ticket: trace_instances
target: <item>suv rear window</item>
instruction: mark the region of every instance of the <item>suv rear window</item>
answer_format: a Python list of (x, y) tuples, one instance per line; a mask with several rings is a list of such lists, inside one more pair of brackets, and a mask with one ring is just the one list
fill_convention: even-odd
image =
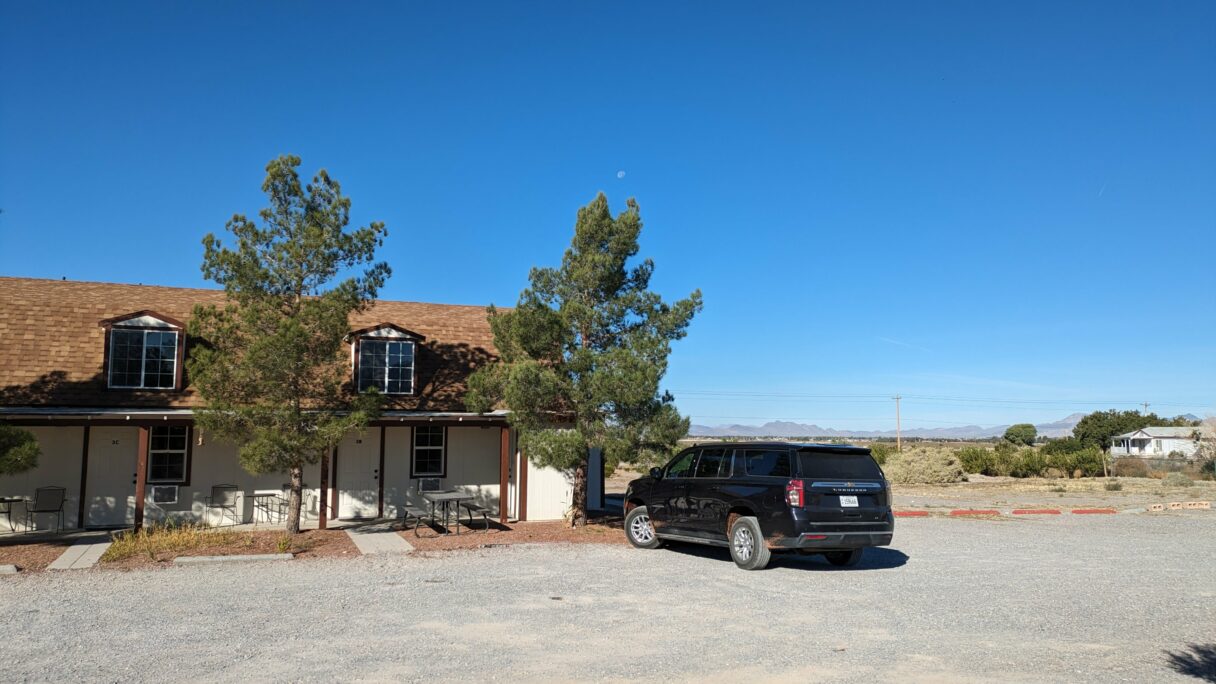
[(833, 480), (871, 480), (882, 479), (882, 474), (877, 464), (869, 454), (859, 453), (855, 454), (812, 450), (799, 450), (798, 455), (800, 477), (806, 478), (819, 478)]
[(792, 476), (790, 453), (786, 450), (756, 450), (743, 450), (747, 475), (754, 476), (788, 477)]

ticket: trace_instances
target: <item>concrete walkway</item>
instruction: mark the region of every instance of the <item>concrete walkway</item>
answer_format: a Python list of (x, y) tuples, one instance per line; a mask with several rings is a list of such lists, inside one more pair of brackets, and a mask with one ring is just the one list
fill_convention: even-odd
[(94, 567), (112, 543), (108, 535), (93, 535), (80, 539), (66, 549), (61, 556), (48, 566), (47, 570), (73, 570), (88, 569)]
[(413, 552), (414, 548), (397, 532), (394, 521), (385, 521), (362, 525), (353, 526), (346, 529), (348, 535), (359, 550), (362, 555), (377, 554), (401, 554)]

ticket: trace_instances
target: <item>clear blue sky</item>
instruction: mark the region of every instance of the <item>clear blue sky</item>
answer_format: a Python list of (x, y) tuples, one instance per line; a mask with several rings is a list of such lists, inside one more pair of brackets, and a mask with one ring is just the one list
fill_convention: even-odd
[(513, 304), (532, 264), (556, 264), (568, 241), (576, 208), (604, 190), (618, 209), (634, 195), (646, 221), (642, 251), (658, 262), (654, 286), (672, 299), (701, 287), (706, 309), (673, 353), (668, 381), (683, 411), (705, 425), (788, 419), (856, 429), (893, 427), (892, 394), (969, 400), (906, 399), (905, 426), (1052, 420), (1077, 411), (1148, 401), (1163, 413), (1216, 411), (1216, 2), (796, 3), (752, 7), (723, 3), (150, 3), (8, 2), (0, 13), (0, 274), (199, 286), (200, 238), (236, 212), (256, 214), (265, 162), (282, 152), (300, 154), (308, 173), (325, 166), (353, 198), (356, 221), (385, 220), (391, 233), (382, 254), (396, 271), (383, 297), (444, 302)]

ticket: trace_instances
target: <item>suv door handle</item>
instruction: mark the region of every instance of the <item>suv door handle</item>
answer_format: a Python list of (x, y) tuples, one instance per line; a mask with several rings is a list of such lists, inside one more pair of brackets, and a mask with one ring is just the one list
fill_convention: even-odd
[(721, 486), (714, 485), (709, 488), (709, 490), (714, 492), (718, 492), (722, 490)]

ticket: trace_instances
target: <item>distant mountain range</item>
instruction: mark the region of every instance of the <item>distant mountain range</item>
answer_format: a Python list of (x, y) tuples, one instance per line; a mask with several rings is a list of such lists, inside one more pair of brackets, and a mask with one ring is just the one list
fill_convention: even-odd
[[(695, 437), (844, 437), (871, 438), (896, 437), (896, 431), (839, 430), (811, 424), (783, 421), (772, 421), (759, 426), (741, 425), (707, 426), (694, 424), (690, 428), (689, 435)], [(975, 425), (958, 427), (905, 429), (901, 433), (903, 437), (946, 440), (953, 439), (982, 439), (1002, 436), (1010, 425), (986, 427)], [(1048, 437), (1064, 437), (1072, 434), (1073, 427), (1087, 414), (1075, 413), (1060, 420), (1036, 425), (1037, 434)], [(1185, 417), (1191, 420), (1200, 419), (1188, 413)]]

